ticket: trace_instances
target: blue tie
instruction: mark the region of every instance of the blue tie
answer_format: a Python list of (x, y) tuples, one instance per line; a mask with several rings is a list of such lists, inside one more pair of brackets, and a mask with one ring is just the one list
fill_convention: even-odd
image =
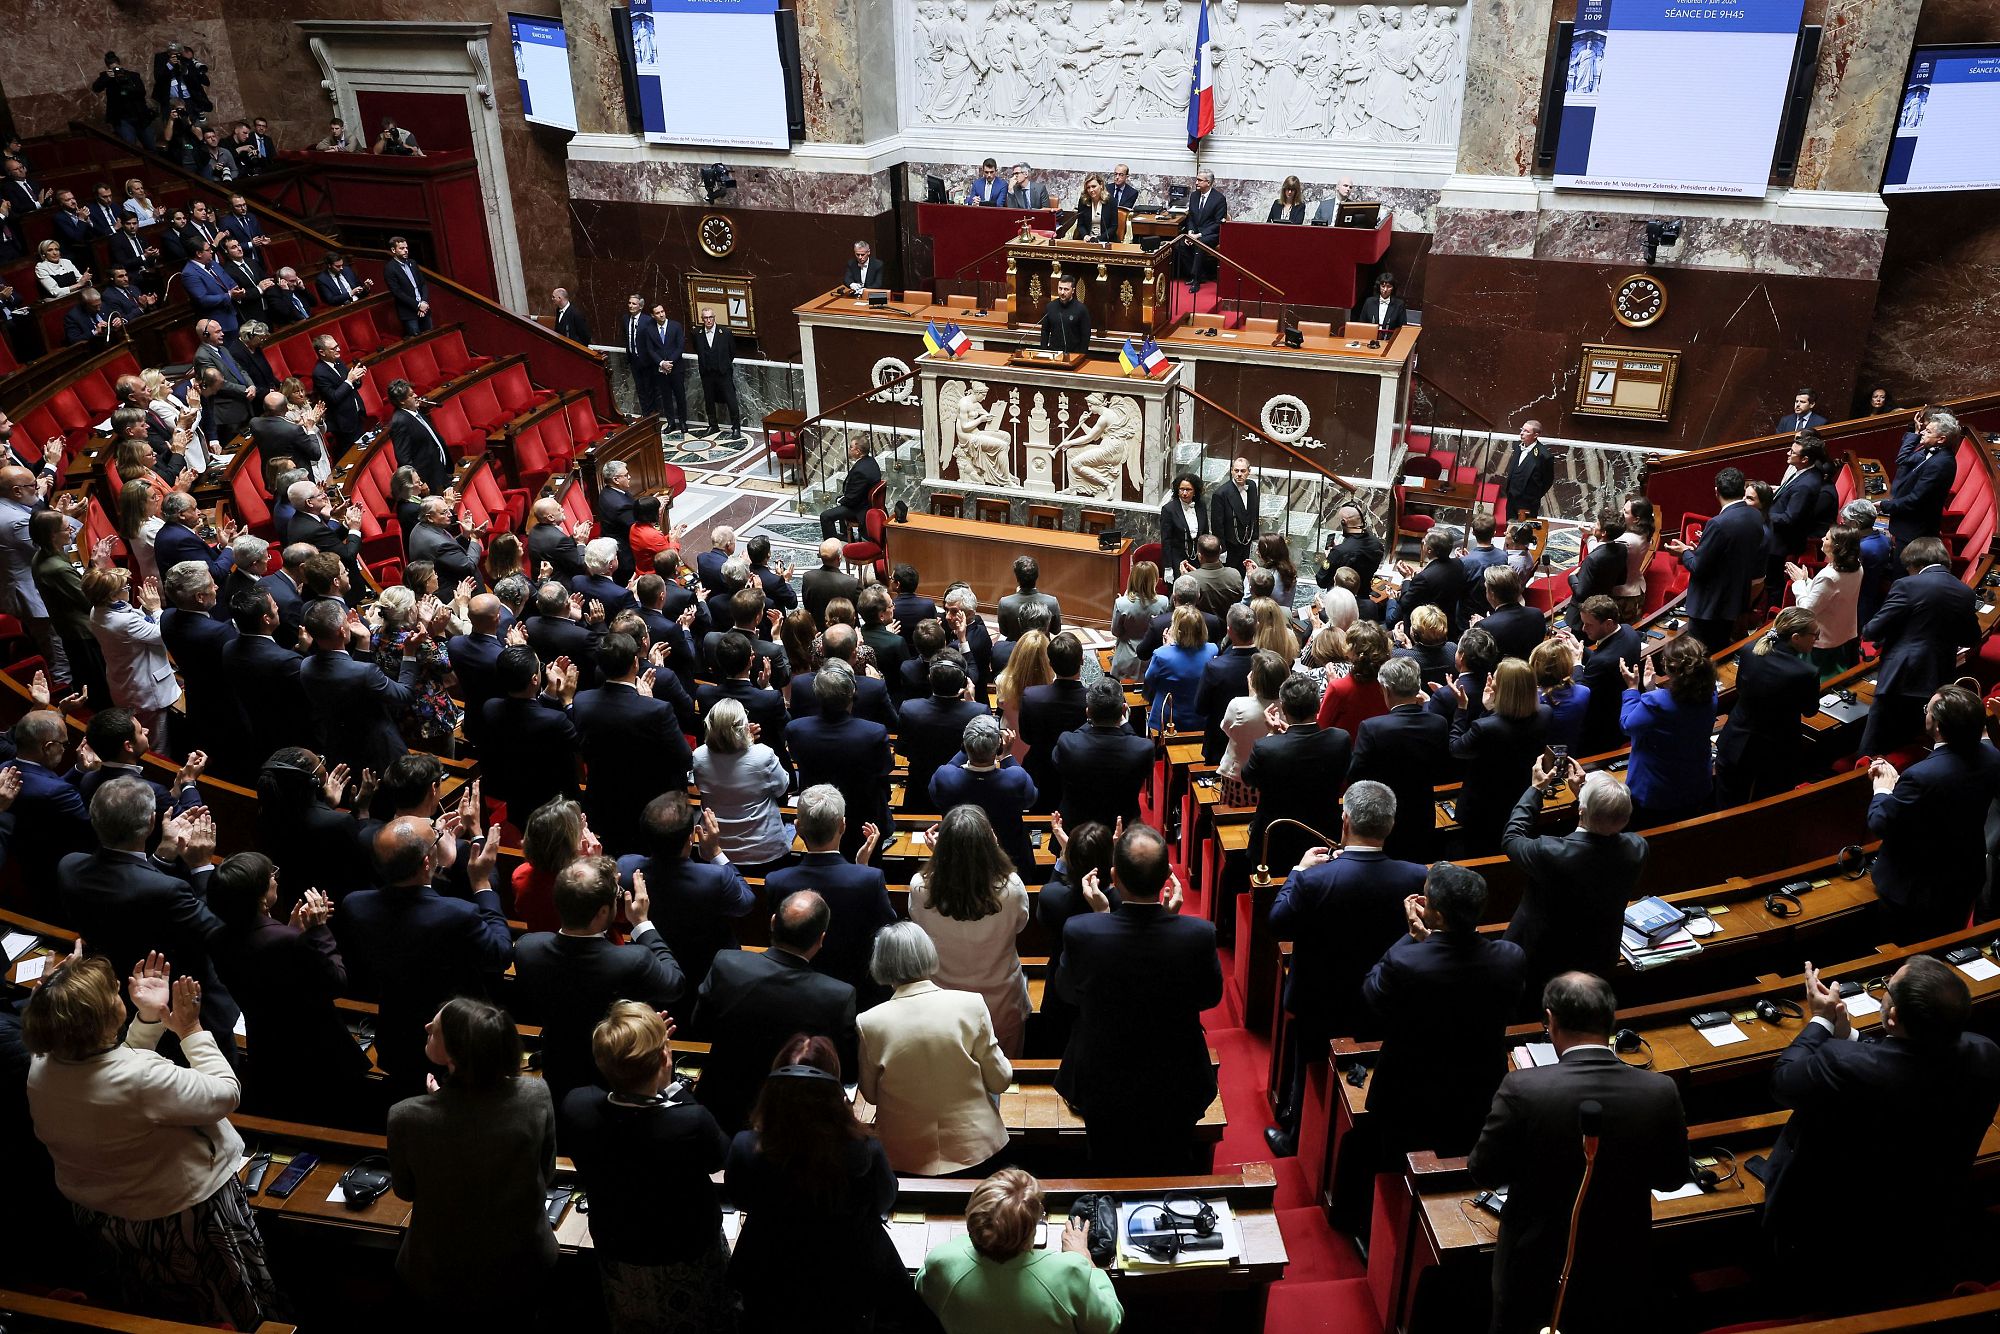
[(223, 361), (229, 369), (234, 379), (239, 383), (247, 384), (249, 381), (231, 355), (225, 346), (219, 346), (218, 350)]

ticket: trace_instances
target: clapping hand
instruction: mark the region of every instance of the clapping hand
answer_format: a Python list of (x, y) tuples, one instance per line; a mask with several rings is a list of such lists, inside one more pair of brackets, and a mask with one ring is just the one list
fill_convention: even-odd
[(1424, 894), (1415, 894), (1406, 897), (1404, 901), (1405, 918), (1409, 933), (1414, 940), (1424, 941), (1432, 931), (1427, 920), (1427, 900)]
[(642, 871), (634, 870), (632, 877), (632, 889), (621, 894), (625, 919), (628, 925), (635, 927), (648, 921), (650, 917), (650, 898)]
[(1847, 1005), (1836, 989), (1826, 986), (1821, 980), (1817, 970), (1810, 960), (1804, 965), (1805, 1003), (1811, 1017), (1823, 1020), (1832, 1027), (1834, 1036), (1839, 1039), (1848, 1038), (1851, 1028), (1851, 1021)]
[(1786, 579), (1793, 583), (1805, 582), (1809, 576), (1803, 566), (1795, 562), (1786, 562), (1783, 567)]
[(1184, 887), (1177, 873), (1170, 869), (1165, 889), (1161, 902), (1168, 913), (1177, 915), (1183, 902), (1185, 894)]
[(14, 765), (0, 771), (0, 813), (9, 809), (20, 793), (24, 779), (23, 771)]
[(1617, 660), (1618, 668), (1626, 689), (1637, 689), (1641, 688), (1642, 677), (1641, 668), (1621, 658)]
[(140, 606), (148, 616), (157, 613), (161, 606), (161, 594), (158, 578), (149, 577), (144, 580), (139, 592)]
[(870, 863), (881, 838), (881, 829), (872, 822), (864, 822), (862, 826), (863, 841), (857, 850), (855, 861), (857, 865), (865, 865)]
[(350, 775), (350, 766), (342, 762), (326, 773), (323, 788), (324, 794), (329, 805), (338, 806), (347, 786)]
[(317, 889), (308, 889), (303, 897), (295, 904), (290, 917), (290, 925), (299, 931), (308, 931), (325, 924), (331, 917), (334, 905), (330, 899)]
[(177, 790), (193, 786), (205, 771), (208, 757), (204, 751), (193, 749), (177, 773), (172, 787)]
[(1093, 869), (1085, 874), (1080, 886), (1081, 892), (1085, 901), (1093, 912), (1106, 912), (1111, 907), (1108, 898), (1100, 887), (1098, 870)]
[(78, 743), (75, 756), (75, 766), (80, 772), (91, 773), (101, 768), (102, 762), (86, 739)]
[(1892, 793), (1899, 782), (1899, 771), (1889, 760), (1876, 758), (1871, 761), (1868, 770), (1873, 793)]
[(718, 858), (721, 852), (719, 822), (712, 807), (704, 807), (697, 828), (697, 836), (703, 855), (712, 861)]
[(127, 983), (127, 994), (141, 1023), (159, 1023), (171, 1004), (170, 966), (161, 953), (154, 951), (136, 963)]

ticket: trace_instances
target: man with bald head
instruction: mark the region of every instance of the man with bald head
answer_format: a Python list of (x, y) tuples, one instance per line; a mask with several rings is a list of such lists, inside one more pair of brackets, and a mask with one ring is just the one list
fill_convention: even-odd
[(743, 1128), (750, 1108), (778, 1051), (795, 1033), (822, 1035), (834, 1040), (845, 1073), (856, 1069), (855, 990), (850, 984), (813, 970), (812, 961), (824, 945), (831, 914), (823, 897), (804, 889), (784, 897), (770, 921), (771, 948), (761, 954), (735, 950), (718, 951), (702, 983), (691, 1023), (694, 1035), (713, 1044), (698, 1094), (727, 1134)]
[(405, 538), (406, 555), (410, 561), (430, 561), (436, 566), (441, 596), (449, 597), (464, 579), (479, 580), (478, 563), (480, 544), (470, 532), (452, 532), (453, 516), (452, 502), (443, 496), (434, 494), (425, 498), (420, 505), (419, 520)]
[(484, 703), (502, 694), (497, 682), (497, 662), (505, 645), (500, 632), (506, 608), (498, 597), (489, 592), (474, 596), (468, 605), (469, 633), (452, 637), (448, 642), (449, 658), (458, 681), (458, 693), (465, 703), (463, 727), (467, 737), (477, 747), (484, 736)]
[(545, 561), (551, 568), (548, 575), (567, 586), (572, 578), (588, 573), (579, 543), (589, 539), (591, 523), (588, 519), (580, 521), (571, 529), (564, 528), (564, 513), (560, 500), (545, 495), (535, 502), (531, 510), (533, 525), (528, 531), (529, 575), (537, 579), (545, 577), (540, 567)]
[[(461, 829), (456, 811), (428, 821), (400, 817), (380, 827), (372, 844), (383, 887), (357, 891), (341, 901), (331, 924), (358, 993), (378, 1000), (376, 1060), (387, 1076), (391, 1099), (423, 1092), (425, 1074), (438, 1074), (424, 1058), (425, 1027), (445, 1001), (457, 996), (485, 997), (511, 962), (512, 942), (500, 900), (491, 886), (500, 843), (498, 825), (484, 831)], [(456, 863), (458, 837), (477, 840), (467, 866), (470, 900), (439, 892), (438, 876)]]
[[(0, 467), (0, 609), (22, 621), (49, 666), (51, 681), (66, 682), (73, 680), (67, 655), (59, 637), (54, 633), (46, 604), (31, 575), (35, 554), (30, 528), (32, 514), (45, 506), (35, 473), (20, 466)], [(54, 507), (73, 531), (80, 526), (81, 501), (73, 497), (61, 497)]]
[(858, 579), (841, 569), (843, 544), (837, 537), (827, 537), (821, 542), (818, 553), (821, 567), (803, 572), (801, 579), (801, 603), (812, 615), (821, 629), (825, 629), (825, 609), (830, 601), (842, 597), (852, 602), (859, 598), (860, 587)]
[(260, 396), (257, 403), (258, 415), (251, 420), (248, 428), (252, 439), (265, 459), (288, 456), (299, 466), (318, 473), (325, 470), (311, 466), (321, 462), (323, 451), (321, 445), (285, 415), (290, 404), (283, 393), (275, 390)]

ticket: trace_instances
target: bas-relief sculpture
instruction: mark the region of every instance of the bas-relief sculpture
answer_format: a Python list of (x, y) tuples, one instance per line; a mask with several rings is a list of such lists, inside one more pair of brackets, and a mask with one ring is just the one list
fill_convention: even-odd
[(1147, 413), (1135, 396), (1095, 391), (1083, 393), (1025, 385), (992, 386), (983, 381), (951, 378), (937, 381), (934, 444), (935, 457), (926, 470), (929, 479), (1073, 500), (1144, 503), (1147, 491), (1144, 464)]
[[(991, 0), (976, 11), (968, 0), (917, 0), (913, 18), (912, 110), (917, 124), (1095, 128), (1137, 133), (1168, 133), (1184, 130), (1198, 8), (1181, 0)], [(1211, 66), (1216, 87), (1216, 134), (1241, 139), (1450, 145), (1456, 138), (1464, 76), (1464, 36), (1459, 7), (1442, 5), (1281, 5), (1225, 0), (1210, 12)]]

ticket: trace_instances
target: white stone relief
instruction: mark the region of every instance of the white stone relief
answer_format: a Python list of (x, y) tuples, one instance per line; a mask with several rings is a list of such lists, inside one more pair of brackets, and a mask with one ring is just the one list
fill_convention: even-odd
[(1121, 468), (1134, 487), (1143, 489), (1142, 454), (1144, 420), (1141, 406), (1135, 398), (1092, 393), (1085, 395), (1085, 410), (1075, 430), (1057, 447), (1068, 459), (1071, 494), (1086, 500), (1123, 499), (1124, 490), (1120, 477)]
[[(917, 125), (1012, 126), (1157, 134), (1184, 131), (1198, 7), (1179, 0), (978, 0), (916, 0), (912, 13), (911, 73), (904, 90)], [(1235, 138), (1450, 146), (1456, 139), (1464, 75), (1464, 39), (1461, 9), (1451, 5), (1320, 5), (1224, 2), (1210, 10), (1211, 61), (1217, 94), (1217, 135)]]

